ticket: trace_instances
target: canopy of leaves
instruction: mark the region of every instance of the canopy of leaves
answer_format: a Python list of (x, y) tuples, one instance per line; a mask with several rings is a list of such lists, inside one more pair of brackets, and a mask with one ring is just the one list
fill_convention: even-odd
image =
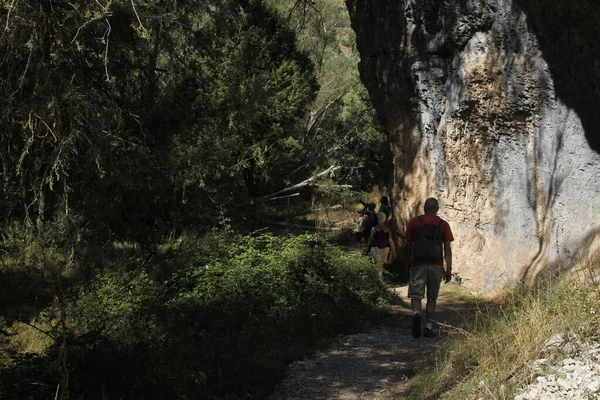
[(324, 169), (331, 165), (343, 166), (338, 182), (352, 185), (355, 191), (370, 191), (373, 187), (384, 186), (391, 180), (390, 152), (386, 145), (385, 136), (378, 122), (368, 94), (360, 79), (357, 66), (360, 57), (355, 47), (355, 35), (350, 26), (350, 20), (343, 1), (327, 0), (271, 0), (271, 2), (287, 20), (289, 24), (295, 31), (299, 48), (308, 53), (316, 68), (316, 74), (320, 89), (310, 107), (310, 111), (301, 140), (301, 146), (305, 153), (310, 155), (307, 159), (309, 167)]
[(92, 223), (97, 231), (141, 240), (179, 224), (199, 222), (218, 205), (245, 205), (247, 197), (272, 189), (289, 168), (295, 168), (300, 153), (297, 128), (317, 90), (311, 61), (296, 49), (294, 35), (276, 14), (259, 1), (206, 3), (169, 1), (163, 2), (69, 2), (58, 0), (41, 4), (26, 2), (5, 3), (2, 12), (6, 27), (0, 39), (3, 57), (0, 61), (2, 148), (2, 192), (6, 206), (1, 214), (5, 220), (21, 219), (30, 224), (79, 213)]

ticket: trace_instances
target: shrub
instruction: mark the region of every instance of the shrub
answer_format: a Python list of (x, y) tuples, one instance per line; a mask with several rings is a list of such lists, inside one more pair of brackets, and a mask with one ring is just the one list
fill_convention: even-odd
[(322, 338), (368, 322), (379, 316), (389, 294), (380, 282), (370, 261), (364, 257), (346, 254), (317, 236), (275, 237), (270, 235), (238, 237), (212, 234), (195, 249), (167, 252), (159, 262), (142, 270), (125, 268), (126, 272), (115, 269), (103, 273), (91, 285), (79, 292), (71, 323), (79, 330), (71, 345), (78, 350), (69, 358), (73, 393), (86, 398), (99, 398), (101, 393), (111, 398), (193, 398), (230, 395), (236, 397), (246, 393), (266, 390), (287, 363), (307, 354)]

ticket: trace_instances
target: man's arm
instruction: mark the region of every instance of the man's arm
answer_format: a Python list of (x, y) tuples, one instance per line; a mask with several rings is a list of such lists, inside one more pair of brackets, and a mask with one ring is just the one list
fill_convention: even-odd
[(446, 264), (445, 277), (445, 283), (447, 283), (451, 280), (452, 274), (452, 255), (451, 242), (447, 241), (448, 242), (444, 242), (444, 256)]

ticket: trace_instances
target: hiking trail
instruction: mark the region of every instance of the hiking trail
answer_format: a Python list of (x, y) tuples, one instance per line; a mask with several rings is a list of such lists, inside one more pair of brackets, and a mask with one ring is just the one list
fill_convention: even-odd
[(413, 376), (416, 368), (425, 356), (435, 351), (439, 343), (448, 337), (449, 330), (462, 325), (475, 306), (476, 298), (466, 289), (452, 283), (448, 285), (442, 284), (438, 301), (434, 330), (441, 334), (434, 338), (413, 338), (411, 334), (411, 318), (410, 303), (407, 297), (407, 286), (397, 286), (393, 289), (398, 293), (400, 304), (392, 306), (392, 318), (384, 325), (375, 327), (367, 332), (340, 336), (334, 345), (315, 357), (297, 361), (290, 365), (283, 381), (277, 385), (270, 400), (308, 400), (401, 399), (406, 398), (406, 388), (408, 379)]

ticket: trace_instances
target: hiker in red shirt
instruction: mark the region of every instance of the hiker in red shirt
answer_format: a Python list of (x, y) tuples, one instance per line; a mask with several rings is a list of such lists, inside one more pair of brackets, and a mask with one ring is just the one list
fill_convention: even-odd
[[(409, 222), (405, 236), (407, 261), (410, 267), (408, 296), (411, 300), (411, 306), (413, 313), (412, 335), (416, 338), (421, 335), (422, 301), (425, 295), (425, 289), (427, 289), (427, 302), (426, 307), (424, 337), (431, 337), (437, 336), (432, 329), (431, 321), (435, 312), (437, 299), (442, 279), (447, 283), (451, 280), (452, 266), (452, 258), (451, 243), (454, 239), (449, 224), (436, 215), (439, 209), (438, 201), (434, 198), (428, 198), (425, 203), (424, 208), (425, 214), (414, 218)], [(447, 263), (444, 271), (444, 259)]]

